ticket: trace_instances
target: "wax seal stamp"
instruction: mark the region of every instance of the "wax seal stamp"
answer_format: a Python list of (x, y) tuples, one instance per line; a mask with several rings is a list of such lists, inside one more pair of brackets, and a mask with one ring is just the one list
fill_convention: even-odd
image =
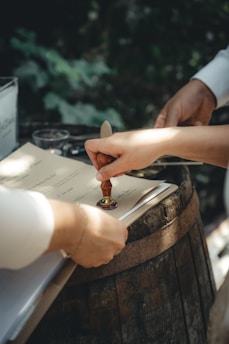
[[(97, 202), (97, 206), (98, 206), (106, 210), (110, 210), (114, 209), (118, 206), (117, 202), (113, 199), (111, 195), (112, 185), (109, 179), (101, 183), (101, 186), (103, 197), (100, 201)], [(104, 153), (98, 153), (97, 156), (97, 160), (99, 167), (99, 169), (106, 165), (111, 163), (114, 159), (112, 156), (103, 154)], [(100, 131), (100, 137), (103, 138), (108, 137), (112, 135), (112, 128), (109, 122), (106, 119), (101, 126)]]
[[(106, 180), (102, 182), (101, 183), (101, 188), (103, 196), (103, 198), (97, 202), (97, 206), (98, 206), (105, 210), (111, 210), (117, 208), (118, 205), (116, 201), (112, 198), (111, 193), (112, 188), (112, 184), (110, 180)], [(108, 164), (112, 162), (115, 159), (111, 156), (100, 153), (99, 152), (97, 156), (97, 160), (99, 167), (99, 169)]]

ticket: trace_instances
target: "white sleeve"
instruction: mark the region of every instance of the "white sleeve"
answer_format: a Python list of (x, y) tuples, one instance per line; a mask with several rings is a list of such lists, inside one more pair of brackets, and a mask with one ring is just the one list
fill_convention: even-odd
[(225, 184), (224, 191), (224, 197), (226, 210), (228, 218), (229, 218), (229, 165), (228, 168), (226, 172)]
[(211, 61), (191, 78), (198, 79), (205, 83), (214, 94), (217, 100), (217, 108), (224, 106), (229, 104), (229, 45), (226, 49), (220, 50), (213, 60)]
[(47, 249), (54, 230), (54, 217), (52, 209), (48, 201), (45, 196), (37, 192), (33, 192), (11, 189), (0, 186), (0, 268), (19, 269), (33, 262)]

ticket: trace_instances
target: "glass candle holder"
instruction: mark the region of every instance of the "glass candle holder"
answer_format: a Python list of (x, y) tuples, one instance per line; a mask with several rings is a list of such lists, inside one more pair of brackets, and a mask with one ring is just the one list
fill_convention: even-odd
[(39, 147), (50, 152), (50, 154), (64, 155), (66, 144), (67, 146), (69, 136), (70, 134), (67, 130), (61, 129), (51, 128), (47, 128), (45, 129), (41, 129), (37, 130), (32, 133), (32, 139), (34, 144)]

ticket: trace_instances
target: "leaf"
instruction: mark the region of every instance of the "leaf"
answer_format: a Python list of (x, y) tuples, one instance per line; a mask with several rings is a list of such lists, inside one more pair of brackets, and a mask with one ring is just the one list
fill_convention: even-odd
[(25, 63), (14, 70), (14, 75), (18, 77), (22, 82), (27, 82), (30, 86), (32, 89), (37, 90), (41, 88), (42, 88), (48, 84), (49, 78), (46, 72), (47, 71), (42, 70), (40, 66), (34, 61), (33, 60), (29, 60), (25, 62)]
[(61, 115), (63, 123), (72, 124), (96, 125), (100, 125), (104, 120), (109, 120), (111, 125), (119, 129), (124, 129), (124, 124), (120, 115), (114, 109), (110, 108), (103, 111), (96, 109), (96, 107), (91, 104), (87, 104), (79, 102), (72, 105), (67, 102), (56, 94), (52, 93), (48, 93), (44, 99), (44, 105), (47, 110), (52, 110), (57, 109)]

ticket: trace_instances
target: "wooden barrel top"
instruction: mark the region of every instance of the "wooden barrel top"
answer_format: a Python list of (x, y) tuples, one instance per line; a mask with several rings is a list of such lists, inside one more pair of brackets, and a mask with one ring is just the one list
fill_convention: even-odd
[(85, 269), (78, 266), (75, 275), (70, 279), (69, 284), (78, 284), (106, 277), (127, 270), (136, 266), (159, 255), (177, 243), (191, 228), (199, 212), (199, 204), (197, 195), (191, 181), (189, 169), (183, 165), (166, 168), (159, 172), (157, 178), (179, 185), (177, 190), (158, 204), (146, 211), (146, 213), (131, 225), (128, 229), (129, 233), (126, 248), (108, 264), (97, 268)]

